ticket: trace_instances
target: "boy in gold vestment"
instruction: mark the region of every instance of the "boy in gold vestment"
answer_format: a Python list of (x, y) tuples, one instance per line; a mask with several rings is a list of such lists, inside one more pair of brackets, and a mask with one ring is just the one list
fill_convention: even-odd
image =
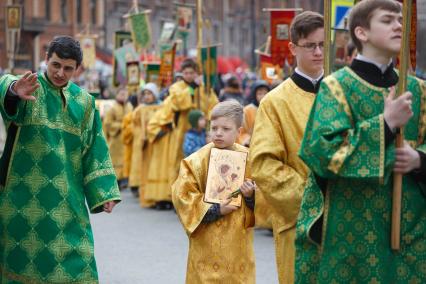
[(221, 204), (210, 204), (203, 201), (205, 193), (209, 163), (210, 152), (212, 148), (216, 148), (247, 152), (247, 148), (235, 143), (242, 125), (243, 113), (243, 107), (237, 102), (232, 100), (217, 104), (213, 109), (211, 117), (211, 133), (213, 142), (208, 144), (182, 161), (178, 178), (172, 187), (172, 193), (173, 203), (180, 220), (189, 238), (189, 248), (186, 283), (242, 283), (247, 284), (255, 282), (255, 271), (253, 247), (253, 234), (254, 216), (253, 212), (255, 184), (247, 178), (240, 188), (244, 200), (240, 208), (230, 205), (231, 198)]
[(280, 284), (287, 283), (294, 283), (294, 272), (295, 250), (294, 240), (296, 232), (295, 228), (307, 175), (308, 169), (301, 159), (297, 155), (311, 108), (315, 98), (315, 94), (323, 75), (323, 50), (324, 38), (323, 17), (317, 13), (306, 11), (296, 16), (291, 24), (290, 31), (291, 42), (289, 46), (297, 62), (297, 67), (291, 77), (286, 80), (265, 96), (258, 109), (253, 133), (250, 144), (250, 157), (253, 176), (267, 202), (273, 209), (272, 219), (275, 243), (277, 267)]

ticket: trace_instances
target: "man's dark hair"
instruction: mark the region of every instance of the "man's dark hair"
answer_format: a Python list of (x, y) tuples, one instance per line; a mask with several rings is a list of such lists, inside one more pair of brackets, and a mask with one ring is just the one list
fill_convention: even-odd
[(240, 87), (240, 85), (238, 79), (235, 77), (233, 76), (227, 80), (226, 83), (226, 87), (229, 87), (235, 89), (239, 89)]
[(198, 72), (198, 66), (196, 62), (192, 59), (190, 58), (185, 59), (181, 64), (181, 68), (180, 66), (181, 73), (184, 69), (188, 68), (191, 68), (197, 72)]
[(306, 11), (297, 15), (293, 20), (290, 27), (290, 39), (292, 43), (298, 44), (299, 39), (305, 38), (311, 33), (315, 31), (320, 28), (324, 28), (324, 20), (322, 15), (318, 13), (310, 11)]
[(79, 42), (73, 38), (69, 36), (57, 36), (50, 42), (47, 53), (47, 57), (48, 59), (52, 57), (53, 53), (56, 53), (57, 56), (62, 59), (72, 59), (76, 61), (77, 68), (82, 62), (83, 57), (81, 48)]
[(371, 19), (375, 11), (379, 9), (397, 13), (401, 13), (401, 4), (396, 1), (382, 0), (363, 0), (354, 6), (351, 11), (349, 18), (349, 28), (350, 34), (352, 41), (360, 53), (362, 51), (363, 45), (355, 35), (355, 30), (358, 26), (369, 30)]

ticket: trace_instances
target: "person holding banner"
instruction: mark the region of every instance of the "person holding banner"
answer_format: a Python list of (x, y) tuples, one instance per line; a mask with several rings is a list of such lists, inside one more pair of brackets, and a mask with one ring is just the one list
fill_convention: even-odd
[(86, 91), (70, 81), (82, 61), (82, 53), (79, 42), (68, 36), (57, 36), (50, 42), (46, 55), (47, 71), (39, 74), (28, 72), (21, 77), (6, 74), (0, 78), (0, 113), (6, 123), (8, 132), (5, 150), (0, 160), (0, 276), (1, 283), (99, 283), (94, 252), (93, 237), (87, 207), (91, 213), (111, 212), (116, 203), (120, 201), (120, 195), (107, 144), (102, 131), (102, 125), (99, 113), (95, 105), (95, 99)]
[(308, 170), (306, 166), (297, 156), (310, 110), (324, 72), (323, 67), (324, 21), (321, 15), (314, 12), (306, 11), (296, 16), (291, 23), (289, 48), (296, 59), (297, 67), (291, 77), (286, 80), (266, 95), (261, 102), (257, 112), (253, 133), (250, 144), (250, 157), (253, 177), (267, 202), (272, 209), (272, 221), (275, 244), (277, 267), (280, 284), (287, 283), (294, 283), (294, 266), (295, 252), (294, 241), (296, 233), (296, 222)]
[[(345, 67), (327, 77), (323, 80), (307, 125), (299, 154), (311, 170), (304, 192), (297, 224), (296, 249), (296, 283), (426, 283), (426, 239), (425, 235), (426, 219), (426, 111), (426, 83), (409, 75), (407, 82), (407, 91), (396, 98), (394, 86), (398, 83), (398, 75), (394, 69), (392, 58), (397, 56), (401, 49), (402, 26), (401, 6), (397, 1), (379, 0), (363, 0), (354, 6), (350, 14), (349, 27), (352, 39), (359, 53), (349, 67)], [(400, 251), (392, 251), (390, 242), (393, 185), (392, 178), (393, 174), (404, 174), (401, 208)], [(405, 142), (402, 148), (395, 149), (395, 129), (403, 127)]]

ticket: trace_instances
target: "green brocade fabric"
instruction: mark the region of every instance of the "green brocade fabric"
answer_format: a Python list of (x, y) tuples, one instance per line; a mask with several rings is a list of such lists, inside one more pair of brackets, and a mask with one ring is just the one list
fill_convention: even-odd
[[(391, 214), (393, 185), (392, 174), (395, 147), (393, 143), (385, 147), (383, 111), (384, 107), (384, 99), (389, 93), (388, 89), (375, 87), (359, 77), (349, 68), (345, 67), (324, 79), (313, 107), (299, 154), (312, 171), (306, 185), (297, 224), (296, 249), (296, 283), (426, 283), (426, 198), (422, 189), (425, 185), (417, 181), (409, 174), (403, 177), (403, 187), (401, 227), (401, 252), (395, 253), (390, 249)], [(424, 141), (426, 130), (426, 92), (424, 82), (410, 76), (407, 87), (413, 94), (413, 109), (414, 115), (404, 129), (405, 138), (411, 146), (420, 151), (426, 151)], [(324, 195), (319, 186), (315, 175), (327, 179), (327, 187)], [(321, 241), (315, 240), (314, 231), (319, 222), (322, 222), (322, 234)]]
[(0, 169), (0, 175), (7, 173), (5, 185), (0, 187), (0, 283), (98, 283), (98, 277), (94, 255), (93, 238), (86, 203), (92, 213), (101, 212), (103, 203), (114, 200), (119, 201), (120, 195), (98, 112), (95, 107), (94, 98), (71, 82), (61, 89), (54, 87), (43, 74), (39, 74), (38, 80), (40, 87), (35, 93), (36, 101), (19, 101), (17, 114), (12, 117), (8, 116), (4, 108), (5, 96), (9, 86), (17, 77), (6, 75), (0, 78), (0, 111), (7, 125), (13, 123), (18, 126), (16, 137), (8, 167)]

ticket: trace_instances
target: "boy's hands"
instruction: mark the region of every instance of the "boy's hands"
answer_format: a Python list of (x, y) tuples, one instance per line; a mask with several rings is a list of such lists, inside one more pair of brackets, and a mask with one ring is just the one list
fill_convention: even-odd
[(256, 190), (256, 186), (255, 182), (249, 179), (246, 179), (243, 184), (240, 188), (241, 192), (242, 193), (244, 197), (250, 198), (252, 197), (255, 190)]
[(386, 122), (391, 129), (403, 127), (413, 115), (412, 108), (412, 95), (409, 91), (402, 94), (402, 95), (395, 99), (395, 88), (393, 87), (390, 91), (389, 96), (385, 99), (384, 114), (384, 118)]
[(23, 77), (22, 77), (13, 84), (12, 90), (23, 100), (27, 100), (34, 101), (37, 99), (32, 95), (36, 89), (38, 89), (40, 85), (37, 81), (37, 75), (36, 73), (32, 73), (29, 71), (25, 73)]
[(114, 201), (108, 201), (110, 202), (106, 202), (103, 206), (103, 208), (104, 212), (109, 213), (111, 213), (116, 204), (116, 202)]
[(233, 205), (230, 205), (230, 203), (232, 200), (233, 199), (229, 198), (228, 199), (221, 203), (220, 206), (220, 214), (224, 216), (225, 215), (229, 214), (238, 209), (238, 207)]
[(403, 147), (395, 149), (395, 157), (394, 172), (404, 174), (408, 173), (413, 170), (416, 169), (420, 168), (421, 164), (420, 156), (418, 152), (411, 147), (405, 140), (404, 143)]

